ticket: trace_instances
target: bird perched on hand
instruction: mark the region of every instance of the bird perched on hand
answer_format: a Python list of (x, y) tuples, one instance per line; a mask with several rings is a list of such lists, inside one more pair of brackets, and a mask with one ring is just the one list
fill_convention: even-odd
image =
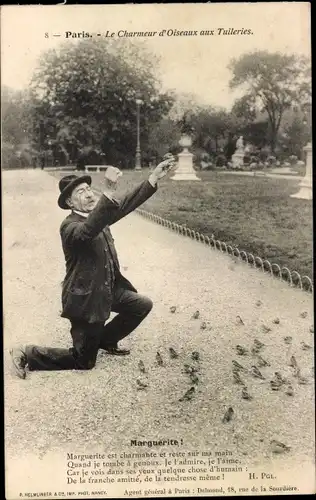
[(199, 352), (195, 351), (193, 353), (192, 351), (191, 357), (193, 360), (198, 361), (200, 359), (200, 355)]
[(285, 337), (284, 338), (284, 342), (288, 345), (290, 345), (291, 344), (293, 339), (292, 338), (291, 336), (287, 336)]
[(306, 342), (301, 342), (301, 346), (302, 350), (308, 350), (312, 348), (310, 345), (305, 343)]
[(148, 387), (148, 384), (147, 384), (143, 382), (138, 379), (136, 380), (137, 386), (137, 390), (143, 390)]
[(173, 313), (175, 313), (177, 308), (175, 307), (177, 306), (171, 306), (170, 308), (170, 312)]
[(282, 453), (290, 451), (291, 448), (288, 446), (279, 441), (275, 440), (271, 440), (270, 443), (272, 452), (275, 453)]
[(252, 398), (252, 397), (249, 393), (247, 389), (247, 387), (244, 387), (242, 390), (242, 398), (247, 400), (251, 400)]
[(266, 378), (261, 374), (261, 373), (259, 369), (254, 365), (253, 365), (250, 370), (250, 372), (255, 378), (259, 378), (263, 380)]
[(193, 319), (198, 319), (200, 315), (200, 313), (198, 309), (192, 316)]
[(195, 392), (195, 387), (193, 386), (178, 400), (181, 401), (186, 401), (191, 400)]
[(257, 355), (257, 363), (259, 367), (265, 367), (270, 366), (270, 363), (262, 358), (263, 357), (258, 354)]
[(234, 413), (234, 411), (232, 407), (229, 407), (225, 413), (222, 420), (223, 423), (229, 422), (233, 417)]
[(163, 360), (159, 352), (157, 352), (156, 357), (157, 364), (160, 366), (163, 366)]
[(247, 369), (242, 365), (236, 361), (234, 360), (232, 360), (232, 363), (235, 370), (240, 370), (244, 372), (247, 372)]
[(139, 370), (143, 373), (147, 372), (146, 371), (145, 366), (142, 360), (140, 360), (138, 364)]
[(171, 347), (169, 349), (170, 357), (173, 359), (175, 359), (179, 357), (178, 353)]
[(240, 376), (239, 371), (235, 369), (233, 369), (233, 374), (234, 382), (241, 385), (245, 385), (243, 381)]
[(240, 345), (236, 345), (236, 350), (237, 354), (242, 356), (243, 355), (248, 355), (249, 353), (248, 349)]

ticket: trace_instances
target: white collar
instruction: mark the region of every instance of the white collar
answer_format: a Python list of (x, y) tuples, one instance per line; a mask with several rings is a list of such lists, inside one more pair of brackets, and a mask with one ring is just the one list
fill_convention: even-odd
[(75, 210), (72, 211), (75, 213), (76, 213), (81, 216), (87, 218), (89, 215), (89, 213), (86, 213)]

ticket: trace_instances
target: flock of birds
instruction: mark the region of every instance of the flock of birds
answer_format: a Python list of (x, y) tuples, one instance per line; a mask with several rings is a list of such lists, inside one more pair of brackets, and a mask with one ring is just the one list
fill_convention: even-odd
[[(252, 346), (250, 348), (237, 344), (235, 348), (236, 355), (252, 358), (252, 364), (250, 368), (247, 368), (234, 359), (232, 362), (232, 374), (234, 383), (241, 386), (241, 397), (245, 400), (252, 400), (253, 396), (249, 392), (249, 390), (245, 381), (247, 375), (255, 379), (267, 380), (267, 376), (263, 373), (265, 368), (271, 366), (268, 360), (263, 357), (265, 344), (258, 339), (254, 339)], [(200, 355), (198, 351), (191, 352), (191, 362), (183, 364), (183, 371), (189, 378), (191, 386), (179, 399), (180, 402), (189, 401), (195, 396), (196, 388), (200, 380), (199, 376), (200, 372)], [(279, 391), (283, 388), (286, 395), (290, 397), (294, 397), (294, 390), (292, 382), (279, 371), (275, 371), (273, 378), (270, 378), (269, 383), (271, 391)], [(294, 354), (291, 354), (288, 360), (288, 364), (297, 383), (301, 385), (305, 385), (309, 383), (308, 379), (301, 374), (301, 370)], [(281, 442), (273, 439), (270, 443), (273, 453), (283, 453), (290, 450), (290, 447)], [(234, 409), (229, 407), (222, 418), (222, 423), (227, 423), (234, 419)], [(137, 390), (146, 390), (148, 386), (148, 380), (138, 378), (136, 381), (137, 386)], [(160, 352), (156, 352), (156, 364), (159, 366), (164, 366), (164, 361)], [(141, 359), (137, 365), (141, 373), (146, 376), (147, 371), (144, 363)], [(180, 356), (173, 347), (169, 347), (169, 355), (171, 359), (175, 359)], [(301, 350), (312, 350), (312, 346), (301, 341)], [(291, 347), (292, 343), (292, 336), (287, 336), (283, 339), (285, 344)], [(262, 327), (263, 332), (268, 333), (272, 329), (268, 326), (263, 324)], [(197, 310), (192, 316), (192, 319), (200, 319), (200, 312)], [(207, 322), (203, 321), (199, 327), (203, 330), (208, 328)], [(238, 315), (236, 318), (238, 324), (244, 325), (242, 318)], [(174, 314), (177, 309), (176, 305), (170, 308), (170, 313)], [(275, 318), (272, 322), (276, 325), (280, 323), (279, 318)], [(301, 315), (302, 319), (307, 317), (307, 312), (303, 311)], [(255, 303), (258, 307), (262, 304), (260, 300)], [(310, 333), (314, 332), (313, 326), (310, 326)]]

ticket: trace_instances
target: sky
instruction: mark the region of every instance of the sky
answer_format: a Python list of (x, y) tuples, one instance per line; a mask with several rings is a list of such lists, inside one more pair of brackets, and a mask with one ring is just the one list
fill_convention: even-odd
[[(299, 53), (310, 57), (310, 3), (283, 2), (263, 3), (187, 4), (100, 5), (10, 6), (1, 6), (1, 83), (16, 89), (22, 89), (27, 86), (41, 53), (50, 48), (57, 48), (61, 42), (74, 43), (75, 39), (71, 37), (65, 38), (65, 32), (78, 33), (83, 32), (104, 34), (108, 31), (118, 36), (118, 31), (156, 31), (156, 35), (145, 39), (149, 48), (161, 58), (160, 71), (164, 90), (174, 89), (178, 92), (195, 94), (198, 102), (230, 108), (237, 95), (229, 90), (230, 71), (227, 67), (231, 59), (255, 50), (266, 50), (270, 52)], [(252, 31), (247, 35), (218, 35), (218, 28)], [(179, 36), (174, 34), (178, 31), (197, 31), (197, 36)], [(201, 30), (215, 31), (213, 35), (200, 35)], [(169, 30), (170, 35), (158, 36), (161, 30)], [(53, 34), (61, 34), (55, 38)], [(49, 37), (45, 39), (45, 32)]]

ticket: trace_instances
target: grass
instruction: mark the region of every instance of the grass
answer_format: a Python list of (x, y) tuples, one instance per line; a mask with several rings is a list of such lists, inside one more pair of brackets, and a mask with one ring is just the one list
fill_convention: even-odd
[[(216, 238), (260, 257), (297, 271), (303, 275), (312, 276), (312, 201), (292, 198), (290, 196), (298, 191), (298, 179), (270, 178), (232, 175), (213, 172), (199, 172), (202, 182), (162, 180), (157, 193), (144, 204), (142, 208), (179, 224), (185, 224), (190, 228), (210, 237), (213, 233)], [(148, 171), (139, 172), (124, 171), (118, 194), (133, 187), (139, 182), (148, 177)], [(101, 185), (104, 174), (92, 173), (94, 183)]]

